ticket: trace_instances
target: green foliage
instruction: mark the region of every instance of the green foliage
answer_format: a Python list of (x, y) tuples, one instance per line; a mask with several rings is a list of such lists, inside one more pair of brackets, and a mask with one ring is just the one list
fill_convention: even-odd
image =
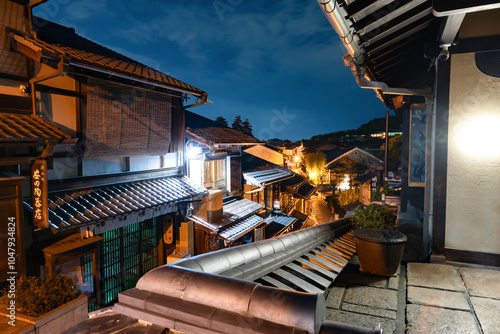
[(215, 123), (216, 122), (225, 127), (228, 127), (228, 123), (226, 119), (224, 117), (220, 116), (219, 116), (215, 119)]
[(397, 216), (396, 211), (386, 206), (372, 204), (366, 207), (360, 207), (355, 210), (355, 214), (351, 218), (354, 228), (358, 229), (365, 228), (374, 228), (387, 229), (394, 230), (396, 226), (396, 220)]
[(234, 120), (232, 124), (232, 128), (248, 135), (252, 136), (253, 131), (252, 126), (247, 118), (245, 121), (242, 121), (241, 117), (240, 115), (236, 115)]
[(359, 200), (359, 190), (357, 189), (347, 189), (349, 190), (340, 191), (337, 196), (338, 196), (338, 201), (341, 207), (344, 207)]
[[(388, 144), (389, 149), (388, 154), (388, 169), (393, 171), (397, 170), (401, 163), (402, 151), (402, 135), (397, 135), (389, 139)], [(383, 159), (384, 155), (385, 147), (385, 143), (380, 147), (381, 151), (379, 157)]]
[(371, 192), (371, 200), (374, 201), (380, 201), (382, 198), (380, 188), (375, 189), (377, 190)]
[[(66, 275), (58, 274), (50, 276), (44, 281), (39, 277), (29, 277), (23, 281), (16, 281), (16, 287), (15, 296), (16, 308), (18, 312), (29, 316), (38, 317), (78, 297), (76, 293), (78, 287), (73, 279)], [(7, 294), (6, 288), (2, 293), (0, 300), (0, 304), (4, 305), (10, 301)]]
[(346, 212), (345, 209), (343, 209), (339, 202), (339, 199), (337, 195), (333, 195), (335, 196), (327, 196), (326, 199), (327, 205), (330, 209), (333, 208), (335, 213), (339, 214), (339, 217), (343, 217), (344, 216)]
[[(360, 126), (356, 129), (345, 130), (319, 135), (312, 136), (310, 140), (315, 140), (319, 141), (324, 140), (336, 140), (345, 141), (348, 137), (357, 136), (369, 135), (378, 132), (385, 131), (385, 117), (381, 118), (375, 118)], [(389, 132), (397, 131), (401, 131), (402, 127), (401, 121), (398, 117), (393, 115), (394, 116), (389, 116)]]
[(324, 153), (317, 151), (318, 152), (310, 153), (306, 154), (304, 158), (307, 172), (312, 180), (315, 184), (319, 184), (326, 164), (326, 157)]

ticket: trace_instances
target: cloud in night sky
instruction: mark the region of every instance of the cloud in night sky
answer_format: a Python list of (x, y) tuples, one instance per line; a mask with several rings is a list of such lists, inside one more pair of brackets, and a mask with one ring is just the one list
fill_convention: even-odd
[[(154, 68), (208, 92), (209, 99), (215, 103), (193, 108), (192, 111), (210, 118), (222, 115), (231, 123), (236, 114), (249, 119), (254, 129), (254, 134), (295, 140), (319, 134), (357, 127), (375, 117), (384, 117), (385, 109), (372, 90), (359, 89), (349, 68), (344, 66), (342, 57), (346, 52), (315, 0), (252, 1), (248, 0), (182, 1), (147, 0), (143, 1), (82, 0), (78, 1), (52, 0), (38, 8), (36, 14), (53, 1), (59, 8), (43, 16), (58, 23), (75, 28), (77, 33)], [(270, 122), (276, 110), (297, 116), (289, 119), (285, 127), (271, 126)]]

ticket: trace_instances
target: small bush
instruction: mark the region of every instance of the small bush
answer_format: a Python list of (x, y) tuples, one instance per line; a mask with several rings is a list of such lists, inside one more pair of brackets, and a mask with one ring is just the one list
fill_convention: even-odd
[[(60, 274), (50, 276), (44, 281), (39, 277), (28, 277), (25, 281), (16, 281), (16, 294), (15, 299), (17, 312), (31, 316), (38, 317), (76, 298), (77, 284), (71, 277)], [(7, 304), (9, 300), (5, 290), (2, 291), (1, 304)]]
[(344, 207), (359, 200), (359, 191), (356, 189), (347, 189), (349, 190), (340, 191), (338, 194), (338, 201), (341, 207)]
[(339, 217), (343, 217), (346, 213), (345, 209), (342, 208), (339, 202), (338, 196), (336, 195), (332, 196), (327, 196), (326, 198), (327, 206), (331, 209), (333, 208), (335, 213), (339, 214)]
[(355, 210), (355, 214), (351, 218), (354, 228), (358, 229), (365, 228), (374, 228), (387, 229), (394, 230), (396, 226), (396, 220), (397, 216), (396, 211), (385, 206), (372, 204), (366, 207), (360, 207)]

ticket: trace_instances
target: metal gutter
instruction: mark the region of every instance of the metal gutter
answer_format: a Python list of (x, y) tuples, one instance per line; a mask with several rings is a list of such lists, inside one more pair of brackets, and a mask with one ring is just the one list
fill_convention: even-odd
[(100, 68), (96, 66), (88, 65), (73, 61), (71, 61), (70, 65), (81, 68), (98, 72), (105, 74), (109, 76), (113, 76), (137, 82), (166, 89), (189, 94), (199, 97), (202, 100), (192, 105), (186, 106), (184, 108), (191, 107), (201, 105), (207, 102), (208, 93), (204, 92), (199, 93), (184, 89), (170, 86), (142, 79), (129, 75), (118, 73), (113, 71)]
[(351, 24), (345, 18), (336, 0), (317, 0), (319, 6), (332, 26), (339, 36), (345, 48), (358, 65), (365, 62), (364, 51), (358, 44), (358, 39), (350, 29)]

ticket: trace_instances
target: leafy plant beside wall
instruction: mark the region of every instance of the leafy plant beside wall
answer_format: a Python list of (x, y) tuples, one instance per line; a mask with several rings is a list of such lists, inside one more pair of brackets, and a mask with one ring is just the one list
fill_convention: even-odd
[(390, 208), (386, 206), (372, 204), (365, 207), (360, 207), (355, 210), (355, 214), (351, 218), (354, 229), (370, 228), (374, 228), (394, 230), (396, 227), (396, 221), (397, 215), (396, 210)]
[[(34, 317), (38, 317), (78, 297), (77, 292), (77, 287), (76, 282), (68, 276), (60, 274), (50, 276), (45, 281), (38, 277), (28, 277), (25, 281), (16, 281), (16, 308), (18, 312)], [(0, 298), (0, 304), (4, 305), (9, 302), (6, 289)]]

